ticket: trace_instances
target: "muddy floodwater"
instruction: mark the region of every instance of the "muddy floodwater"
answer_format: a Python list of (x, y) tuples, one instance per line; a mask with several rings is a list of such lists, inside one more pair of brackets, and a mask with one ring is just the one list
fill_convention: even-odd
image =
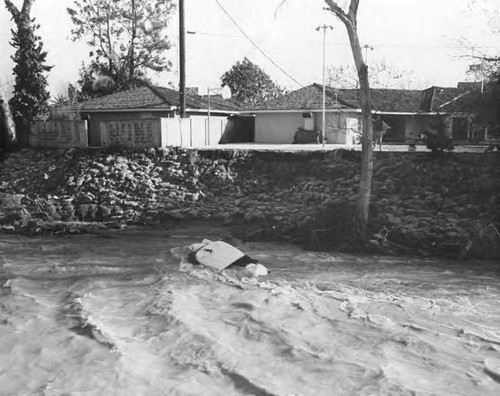
[(235, 270), (218, 273), (208, 269), (181, 264), (170, 253), (171, 249), (218, 235), (215, 229), (192, 228), (160, 231), (131, 231), (118, 233), (32, 238), (0, 234), (0, 395), (500, 395), (500, 268), (496, 264), (471, 261), (462, 262), (355, 256), (308, 252), (292, 246), (262, 243), (250, 243), (238, 246), (272, 270), (269, 276), (255, 279)]

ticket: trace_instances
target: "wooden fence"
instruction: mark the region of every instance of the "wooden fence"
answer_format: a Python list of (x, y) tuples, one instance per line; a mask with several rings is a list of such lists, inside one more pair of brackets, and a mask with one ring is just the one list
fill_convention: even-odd
[(178, 118), (161, 118), (162, 142), (162, 146), (195, 147), (199, 147), (216, 146), (220, 141), (226, 127), (227, 121), (227, 117), (211, 117), (210, 122), (210, 129), (208, 126), (208, 119), (205, 117), (193, 117), (184, 119)]

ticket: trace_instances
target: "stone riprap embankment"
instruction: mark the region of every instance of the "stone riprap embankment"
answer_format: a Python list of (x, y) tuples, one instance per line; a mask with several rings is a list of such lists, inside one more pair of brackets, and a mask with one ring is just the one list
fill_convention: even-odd
[[(178, 149), (148, 150), (26, 150), (5, 155), (0, 161), (0, 230), (7, 232), (23, 232), (30, 235), (58, 231), (81, 232), (93, 227), (126, 227), (130, 225), (159, 225), (182, 220), (206, 220), (232, 226), (241, 238), (287, 241), (318, 249), (344, 249), (350, 246), (359, 179), (360, 153), (342, 150), (327, 153), (315, 152), (294, 153), (231, 151), (198, 151)], [(500, 223), (500, 158), (498, 153), (472, 154), (448, 154), (435, 158), (427, 153), (377, 153), (375, 157), (370, 229), (373, 248), (381, 252), (459, 257), (475, 256), (488, 258), (500, 256), (498, 228)]]

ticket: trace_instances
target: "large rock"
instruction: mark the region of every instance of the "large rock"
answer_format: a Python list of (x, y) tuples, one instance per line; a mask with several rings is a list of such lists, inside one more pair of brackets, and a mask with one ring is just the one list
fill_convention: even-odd
[(0, 208), (5, 209), (17, 209), (22, 208), (22, 199), (25, 195), (17, 194), (0, 193)]

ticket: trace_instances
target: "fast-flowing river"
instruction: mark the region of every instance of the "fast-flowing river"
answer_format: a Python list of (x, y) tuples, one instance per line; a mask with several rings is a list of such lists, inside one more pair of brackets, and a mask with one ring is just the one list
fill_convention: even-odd
[(268, 266), (271, 275), (256, 280), (234, 270), (218, 273), (205, 268), (181, 265), (170, 253), (171, 249), (216, 236), (216, 230), (195, 228), (176, 231), (142, 231), (29, 239), (17, 236), (0, 236), (0, 395), (426, 395), (500, 395), (500, 268), (493, 263), (438, 261), (354, 256), (307, 252), (293, 246), (259, 243), (238, 246)]

